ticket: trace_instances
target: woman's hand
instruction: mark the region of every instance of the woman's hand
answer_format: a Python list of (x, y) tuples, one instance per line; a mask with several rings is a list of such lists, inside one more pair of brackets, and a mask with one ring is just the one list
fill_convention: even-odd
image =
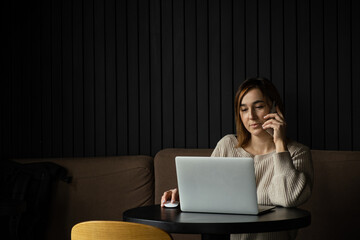
[(286, 136), (286, 122), (283, 115), (280, 110), (278, 106), (276, 106), (276, 113), (270, 113), (265, 116), (264, 115), (265, 122), (262, 126), (264, 130), (272, 128), (274, 130), (273, 139), (276, 148), (276, 152), (282, 152), (287, 151)]
[(164, 204), (165, 202), (170, 200), (172, 203), (176, 201), (179, 201), (179, 197), (177, 188), (173, 189), (167, 191), (163, 193), (161, 200), (161, 207), (164, 207)]

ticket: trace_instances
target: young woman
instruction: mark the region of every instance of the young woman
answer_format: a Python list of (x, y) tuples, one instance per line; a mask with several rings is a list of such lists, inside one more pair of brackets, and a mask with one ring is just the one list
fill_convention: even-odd
[[(308, 200), (311, 194), (313, 179), (313, 169), (311, 155), (309, 148), (301, 144), (286, 138), (286, 122), (283, 115), (284, 109), (282, 101), (278, 92), (275, 87), (269, 80), (262, 78), (251, 78), (244, 81), (240, 86), (236, 94), (235, 101), (235, 114), (237, 135), (227, 135), (220, 140), (213, 152), (211, 156), (224, 157), (250, 157), (254, 158), (258, 203), (266, 205), (275, 205), (285, 207), (291, 207), (298, 206)], [(232, 234), (230, 239), (295, 239), (297, 231), (291, 231), (251, 234)], [(161, 200), (162, 206), (165, 201), (170, 200), (174, 201), (179, 199), (177, 188), (164, 192)]]

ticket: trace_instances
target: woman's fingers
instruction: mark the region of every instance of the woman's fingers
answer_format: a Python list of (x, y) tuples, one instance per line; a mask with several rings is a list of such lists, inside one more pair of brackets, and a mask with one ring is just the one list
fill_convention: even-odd
[(178, 190), (177, 189), (173, 189), (172, 191), (171, 202), (174, 202), (178, 200)]
[(161, 198), (161, 207), (163, 207), (165, 202), (171, 200), (169, 201), (173, 202), (178, 200), (178, 191), (175, 187), (175, 189), (167, 190), (169, 191), (164, 192)]
[(279, 142), (279, 140), (283, 142), (287, 141), (286, 140), (286, 124), (285, 122), (281, 122), (275, 119), (269, 119), (262, 126), (264, 130), (270, 129), (270, 128), (274, 130), (273, 139), (275, 143)]
[(165, 192), (164, 192), (161, 199), (161, 207), (163, 207), (165, 202), (169, 200), (168, 199), (172, 198), (171, 197), (171, 192), (170, 190)]
[(265, 116), (264, 117), (265, 120), (268, 120), (275, 119), (280, 122), (284, 122), (285, 121), (282, 115), (281, 115), (277, 113), (271, 113), (269, 114), (268, 114)]
[(286, 125), (285, 121), (281, 120), (278, 120), (274, 118), (272, 118), (268, 120), (262, 125), (264, 129), (271, 127), (274, 128), (283, 126), (287, 126)]

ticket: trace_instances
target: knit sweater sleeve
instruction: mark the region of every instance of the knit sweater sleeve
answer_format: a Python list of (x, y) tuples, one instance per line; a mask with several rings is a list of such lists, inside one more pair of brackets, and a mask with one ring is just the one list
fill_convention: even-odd
[(274, 153), (273, 157), (274, 165), (274, 172), (268, 190), (268, 195), (272, 204), (287, 207), (299, 206), (308, 200), (311, 194), (313, 182), (313, 169), (310, 149), (302, 145), (300, 146), (296, 146), (294, 150), (289, 152)]

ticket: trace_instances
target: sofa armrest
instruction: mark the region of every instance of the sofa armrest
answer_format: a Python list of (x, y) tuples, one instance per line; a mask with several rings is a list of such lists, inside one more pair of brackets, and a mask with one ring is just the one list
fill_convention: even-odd
[(150, 205), (154, 203), (154, 191), (153, 158), (148, 156), (116, 156), (112, 157), (67, 158), (45, 159), (21, 159), (16, 161), (24, 163), (45, 161), (57, 163), (67, 169), (69, 176), (73, 176), (70, 184), (60, 181), (57, 184), (55, 194), (52, 200), (50, 212), (50, 219), (48, 229), (47, 238), (57, 240), (70, 239), (70, 235), (72, 226), (82, 221), (93, 220), (122, 220), (122, 215), (125, 210), (135, 207), (146, 205)]

